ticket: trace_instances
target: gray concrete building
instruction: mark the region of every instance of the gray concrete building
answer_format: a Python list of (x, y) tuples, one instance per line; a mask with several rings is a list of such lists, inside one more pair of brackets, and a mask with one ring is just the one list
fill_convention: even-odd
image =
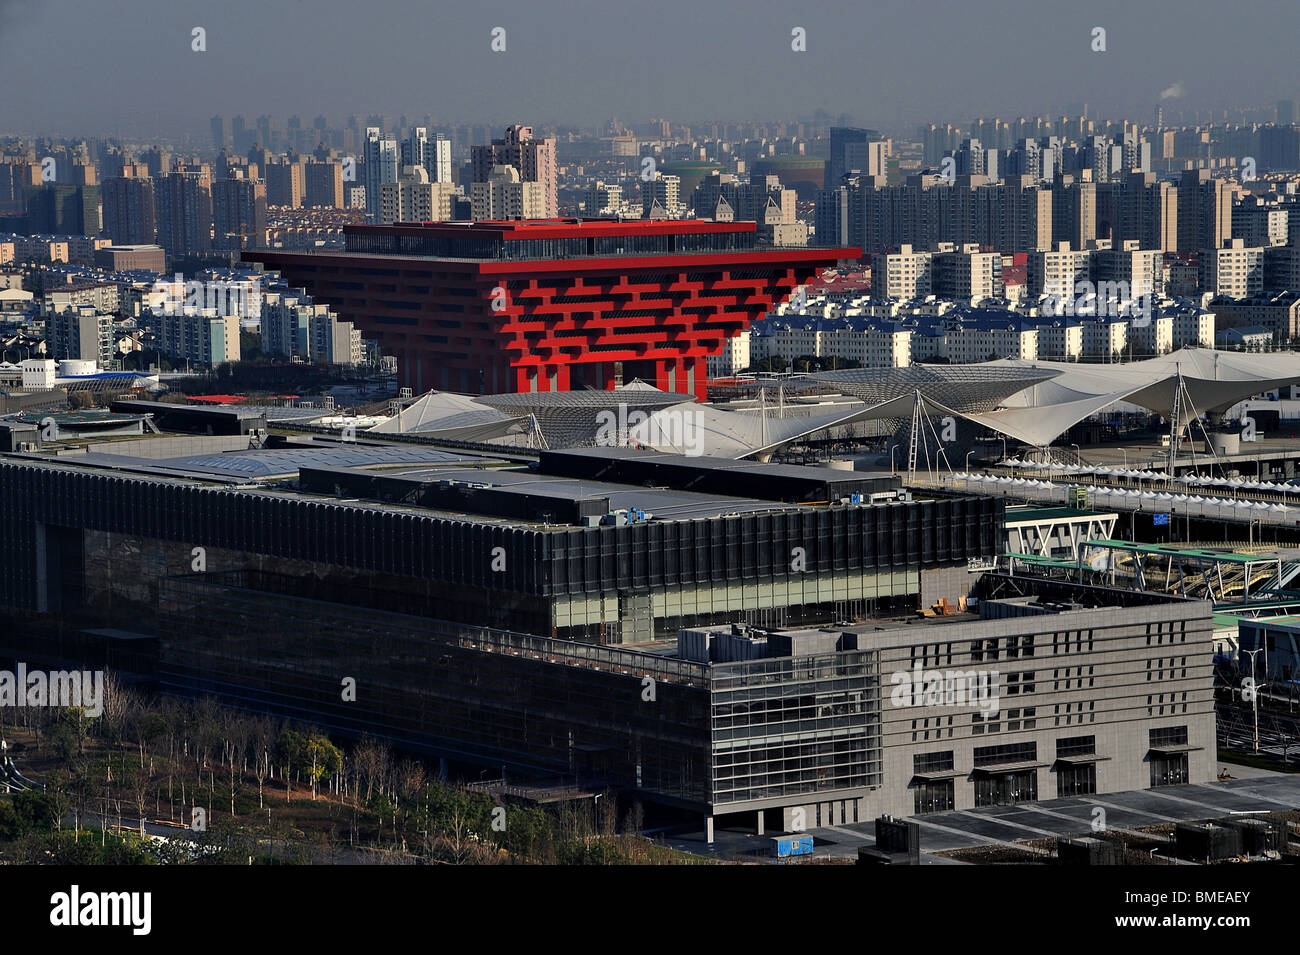
[[(868, 733), (866, 749), (879, 752), (863, 788), (820, 793), (808, 802), (782, 799), (781, 825), (787, 830), (867, 821), (883, 813), (901, 816), (1212, 781), (1215, 767), (1215, 728), (1210, 604), (1198, 601), (1141, 598), (1129, 592), (991, 575), (982, 582), (987, 596), (976, 612), (889, 625), (854, 626), (833, 638), (869, 663), (879, 680), (879, 735)], [(762, 809), (762, 799), (745, 808)]]

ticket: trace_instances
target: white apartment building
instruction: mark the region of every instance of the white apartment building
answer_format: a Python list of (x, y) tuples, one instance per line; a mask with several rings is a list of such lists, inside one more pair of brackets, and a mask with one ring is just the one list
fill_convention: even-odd
[[(751, 330), (750, 358), (753, 362), (776, 355), (790, 362), (800, 357), (833, 358), (856, 362), (864, 368), (908, 367), (912, 362), (912, 329), (894, 323), (868, 324), (846, 321), (832, 323), (833, 327), (828, 327), (820, 322), (812, 322), (808, 328), (777, 327), (773, 334), (759, 334), (757, 329)], [(726, 364), (720, 361), (718, 367), (725, 368)]]
[(1048, 251), (1032, 251), (1028, 253), (1028, 264), (1026, 280), (1028, 297), (1034, 299), (1044, 295), (1053, 296), (1062, 303), (1073, 303), (1077, 284), (1091, 279), (1091, 251), (1073, 251), (1068, 242), (1060, 242), (1056, 249)]
[(365, 356), (359, 331), (351, 322), (341, 321), (328, 305), (316, 303), (303, 289), (269, 292), (262, 307), (261, 320), (263, 354), (301, 359), (309, 362), (352, 365), (359, 364)]
[(364, 164), (366, 209), (373, 221), (378, 221), (381, 188), (383, 184), (397, 181), (400, 162), (400, 150), (398, 140), (384, 137), (380, 127), (367, 127), (366, 131)]
[(676, 215), (685, 211), (680, 198), (680, 176), (656, 173), (652, 180), (642, 180), (640, 184), (643, 216), (649, 216), (653, 206), (657, 204), (669, 215)]
[(864, 368), (881, 368), (908, 367), (911, 363), (911, 346), (912, 330), (894, 323), (854, 328), (853, 324), (822, 333), (822, 357), (834, 357), (857, 362)]
[(214, 366), (226, 362), (241, 361), (240, 332), (240, 320), (238, 315), (219, 315), (216, 309), (198, 309), (185, 305), (178, 313), (155, 315), (149, 322), (155, 332), (158, 351), (176, 360), (185, 360), (192, 364)]
[(1179, 348), (1187, 346), (1207, 348), (1214, 348), (1216, 324), (1216, 313), (1202, 310), (1179, 310), (1173, 315), (1173, 329), (1174, 347)]
[(1038, 358), (1067, 361), (1077, 361), (1084, 355), (1084, 331), (1081, 322), (1077, 319), (1066, 317), (1054, 319), (1044, 324), (1038, 324)]
[(914, 251), (910, 244), (902, 244), (899, 252), (876, 255), (873, 261), (872, 268), (873, 291), (890, 299), (907, 299), (922, 298), (932, 293), (932, 253), (924, 251)]
[(959, 364), (984, 362), (991, 357), (1035, 360), (1038, 356), (1038, 328), (1030, 324), (1000, 323), (988, 324), (980, 323), (968, 325), (945, 325), (941, 348), (941, 357), (946, 357), (950, 363)]
[(1232, 209), (1232, 234), (1234, 238), (1241, 238), (1247, 247), (1269, 247), (1286, 245), (1288, 241), (1290, 216), (1288, 207), (1268, 203), (1258, 197), (1246, 198)]
[(952, 243), (939, 243), (932, 257), (932, 289), (940, 299), (974, 304), (982, 300), (1000, 297), (1001, 291), (999, 279), (1001, 262), (1001, 256), (994, 252), (979, 252), (979, 244), (966, 244), (958, 248)]
[(587, 187), (584, 204), (585, 214), (589, 217), (615, 217), (624, 211), (624, 203), (621, 186), (616, 184), (608, 184), (602, 181), (596, 181)]
[(1105, 360), (1117, 360), (1125, 355), (1128, 344), (1129, 321), (1103, 318), (1082, 320), (1084, 353), (1087, 357)]
[[(1126, 240), (1120, 247), (1095, 251), (1093, 258), (1093, 271), (1096, 283), (1098, 298), (1115, 301), (1117, 286), (1126, 292), (1127, 299), (1133, 302), (1149, 294), (1153, 299), (1163, 293), (1163, 253), (1158, 250), (1140, 250), (1138, 240)], [(1120, 298), (1126, 297), (1121, 293)]]
[(751, 329), (723, 341), (721, 352), (715, 355), (711, 355), (706, 358), (707, 373), (711, 378), (729, 377), (747, 369), (751, 363)]
[(29, 359), (22, 360), (19, 364), (0, 363), (0, 385), (28, 390), (47, 390), (55, 387), (56, 369), (57, 363), (52, 359)]
[(380, 189), (380, 223), (445, 221), (454, 218), (455, 188), (449, 183), (431, 182), (427, 170), (420, 166), (407, 165), (403, 168), (401, 177), (395, 182), (381, 184)]
[(1164, 355), (1174, 350), (1174, 316), (1166, 314), (1152, 314), (1149, 320), (1131, 320), (1129, 324), (1128, 335), (1133, 344), (1135, 355)]
[(547, 205), (546, 184), (542, 182), (522, 181), (518, 170), (514, 166), (494, 165), (487, 181), (472, 183), (471, 215), (474, 220), (496, 220), (545, 218)]
[(1242, 239), (1228, 239), (1219, 249), (1201, 250), (1199, 254), (1200, 288), (1217, 296), (1227, 296), (1233, 298), (1246, 298), (1259, 293), (1263, 290), (1264, 249), (1258, 246), (1248, 247)]
[(107, 367), (113, 355), (113, 316), (88, 305), (58, 308), (48, 307), (45, 320), (48, 355), (55, 359), (78, 359), (95, 361), (100, 368)]

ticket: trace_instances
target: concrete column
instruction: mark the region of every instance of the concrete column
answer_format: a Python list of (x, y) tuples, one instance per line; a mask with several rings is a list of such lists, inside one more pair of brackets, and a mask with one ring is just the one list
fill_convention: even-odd
[(763, 836), (765, 833), (765, 818), (763, 810), (758, 810), (756, 814), (757, 818), (756, 831), (756, 835)]
[(705, 824), (706, 843), (712, 845), (714, 841), (714, 817), (710, 814), (704, 816)]

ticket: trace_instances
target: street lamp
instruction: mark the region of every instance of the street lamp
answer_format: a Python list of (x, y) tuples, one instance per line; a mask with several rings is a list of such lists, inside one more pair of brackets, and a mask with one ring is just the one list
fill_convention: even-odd
[(892, 444), (890, 450), (891, 475), (896, 475), (895, 458), (894, 456), (897, 449), (897, 444)]
[(1002, 454), (1001, 461), (1005, 461), (1007, 456), (1006, 441), (1006, 437), (1001, 437), (1000, 439), (1002, 443)]
[(1127, 448), (1120, 448), (1123, 455), (1123, 461), (1124, 467), (1127, 471), (1128, 464), (1127, 466)]
[(970, 458), (973, 453), (973, 450), (966, 452), (965, 458), (965, 462), (964, 466), (966, 473), (970, 474), (969, 469), (969, 464)]
[(1075, 449), (1076, 453), (1076, 466), (1081, 466), (1081, 452), (1080, 448), (1078, 444), (1071, 444), (1070, 446)]
[(1257, 683), (1255, 679), (1255, 655), (1263, 651), (1263, 646), (1252, 650), (1241, 650), (1240, 652), (1249, 654), (1251, 659), (1252, 704), (1254, 725), (1254, 752), (1258, 755), (1259, 747), (1258, 706), (1258, 699), (1259, 691), (1264, 684)]

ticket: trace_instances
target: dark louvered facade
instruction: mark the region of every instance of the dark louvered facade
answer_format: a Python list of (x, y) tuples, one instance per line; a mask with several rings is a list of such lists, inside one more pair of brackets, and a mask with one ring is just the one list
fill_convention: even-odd
[[(219, 554), (252, 555), (302, 562), (384, 582), (384, 589), (400, 589), (402, 579), (469, 589), (485, 598), (475, 623), (492, 622), (553, 636), (552, 621), (491, 620), (507, 595), (544, 608), (548, 601), (569, 596), (741, 583), (770, 584), (813, 576), (946, 567), (994, 556), (1002, 504), (988, 498), (956, 498), (849, 507), (793, 507), (776, 504), (767, 512), (681, 521), (657, 521), (614, 527), (559, 528), (523, 525), (271, 491), (217, 488), (194, 483), (52, 464), (15, 462), (0, 465), (0, 502), (12, 519), (0, 549), (4, 563), (0, 592), (6, 606), (27, 610), (49, 609), (57, 589), (96, 588), (97, 581), (70, 581), (71, 575), (95, 573), (75, 539), (89, 532), (196, 547)], [(190, 569), (175, 561), (163, 570), (178, 573)]]

